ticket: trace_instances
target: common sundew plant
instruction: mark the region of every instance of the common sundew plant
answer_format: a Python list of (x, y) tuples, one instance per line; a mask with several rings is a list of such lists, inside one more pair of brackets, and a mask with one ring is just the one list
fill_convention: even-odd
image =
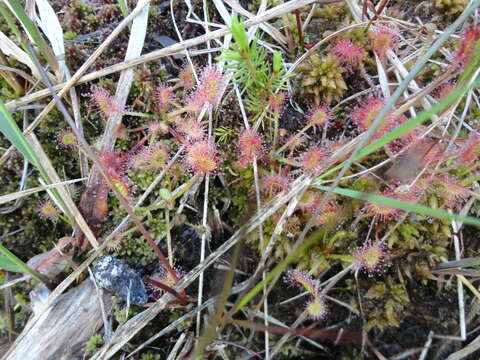
[[(443, 359), (474, 358), (478, 267), (480, 120), (479, 98), (480, 30), (477, 1), (358, 1), (338, 2), (305, 0), (230, 3), (129, 1), (64, 2), (36, 0), (33, 7), (14, 0), (0, 4), (0, 254), (2, 289), (1, 335), (10, 346), (10, 355), (20, 357), (25, 338), (42, 348), (42, 358), (216, 359), (253, 357), (267, 359), (324, 358), (328, 359), (399, 358)], [(68, 310), (52, 323), (42, 324), (51, 305), (88, 286), (102, 286), (87, 305), (97, 314), (72, 321)], [(40, 282), (53, 292), (44, 308), (36, 296)], [(40, 323), (49, 328), (48, 347), (44, 340), (34, 328)], [(66, 328), (85, 329), (82, 336), (65, 338)], [(101, 267), (106, 263), (116, 264), (108, 271)], [(66, 304), (75, 313), (77, 305)]]

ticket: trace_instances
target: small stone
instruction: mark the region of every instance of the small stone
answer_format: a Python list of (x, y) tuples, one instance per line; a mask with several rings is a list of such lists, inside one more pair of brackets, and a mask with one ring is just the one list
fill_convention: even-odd
[(126, 301), (128, 299), (130, 303), (142, 306), (147, 302), (148, 298), (143, 281), (140, 277), (128, 264), (121, 260), (117, 259), (110, 255), (106, 255), (99, 259), (93, 270), (94, 277), (100, 287), (116, 294)]

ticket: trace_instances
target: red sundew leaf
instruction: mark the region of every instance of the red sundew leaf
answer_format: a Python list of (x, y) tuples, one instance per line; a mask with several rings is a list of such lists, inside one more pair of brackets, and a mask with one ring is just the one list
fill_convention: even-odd
[(186, 164), (193, 173), (198, 174), (214, 173), (218, 170), (220, 159), (216, 149), (215, 143), (210, 140), (202, 140), (191, 144), (187, 144), (186, 154), (184, 160)]
[(332, 49), (332, 51), (339, 59), (348, 64), (353, 65), (358, 65), (363, 59), (365, 55), (365, 51), (357, 45), (351, 41), (347, 39), (342, 39), (337, 41)]

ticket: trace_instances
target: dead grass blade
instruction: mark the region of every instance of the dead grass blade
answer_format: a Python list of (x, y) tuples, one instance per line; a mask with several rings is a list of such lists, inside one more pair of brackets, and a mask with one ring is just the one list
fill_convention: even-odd
[(475, 352), (480, 349), (480, 336), (477, 336), (473, 341), (460, 350), (449, 355), (446, 359), (447, 360), (460, 360), (465, 359), (471, 354)]
[[(63, 81), (64, 79), (69, 80), (71, 79), (71, 75), (65, 61), (65, 52), (63, 30), (54, 10), (47, 0), (35, 0), (38, 10), (38, 15), (36, 15), (37, 22), (44, 33), (50, 42), (53, 51), (56, 57), (59, 67), (58, 78)], [(80, 132), (83, 134), (83, 127), (81, 117), (80, 108), (76, 92), (73, 86), (69, 91), (75, 122)], [(88, 172), (88, 163), (83, 153), (79, 152), (79, 159), (81, 172), (83, 177), (87, 176)]]
[[(268, 34), (280, 44), (284, 46), (287, 42), (285, 36), (277, 29), (271, 25), (267, 23), (260, 23), (260, 28)], [(255, 13), (254, 15), (242, 7), (239, 2), (230, 0), (226, 0), (225, 3), (229, 5), (234, 11), (250, 19), (255, 17)], [(214, 0), (215, 4), (219, 0)]]
[[(132, 23), (131, 31), (125, 57), (125, 62), (140, 55), (144, 44), (147, 27), (149, 6), (148, 3), (141, 11), (137, 17), (135, 17)], [(134, 77), (134, 73), (132, 68), (121, 71), (115, 96), (115, 102), (124, 107), (126, 103)], [(107, 150), (113, 150), (116, 138), (113, 131), (121, 124), (123, 113), (119, 111), (114, 113), (109, 117), (102, 141), (102, 149)]]
[(0, 196), (0, 204), (3, 204), (23, 197), (39, 192), (44, 191), (48, 189), (55, 188), (62, 186), (67, 185), (85, 180), (85, 178), (79, 178), (81, 179), (77, 179), (61, 182), (59, 183), (55, 183), (43, 186), (40, 186), (22, 191), (17, 192), (8, 194), (6, 195)]
[[(60, 201), (65, 205), (67, 214), (72, 221), (72, 224), (77, 224), (81, 229), (94, 249), (98, 248), (98, 241), (72, 199), (69, 192), (65, 186), (61, 185), (57, 187), (57, 191), (60, 197)], [(43, 149), (35, 134), (31, 133), (26, 137), (35, 151), (40, 162), (48, 177), (52, 183), (61, 183), (61, 180), (54, 168), (50, 160), (43, 150)]]
[(16, 60), (24, 64), (31, 69), (33, 75), (38, 79), (40, 79), (40, 76), (28, 54), (19, 47), (8, 37), (4, 33), (0, 31), (0, 49), (6, 56), (10, 56)]
[(64, 80), (65, 64), (65, 51), (64, 46), (63, 31), (57, 16), (56, 16), (55, 12), (47, 0), (35, 0), (38, 11), (38, 16), (36, 13), (36, 21), (43, 32), (49, 41), (59, 67), (59, 71), (57, 73), (58, 80)]

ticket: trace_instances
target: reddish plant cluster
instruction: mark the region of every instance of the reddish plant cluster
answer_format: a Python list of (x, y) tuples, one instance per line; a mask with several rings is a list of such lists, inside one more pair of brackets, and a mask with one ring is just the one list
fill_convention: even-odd
[(302, 144), (304, 140), (302, 134), (298, 134), (291, 135), (287, 140), (285, 144), (286, 148), (287, 149), (291, 152), (295, 151), (295, 149), (299, 148)]
[(321, 199), (321, 196), (319, 192), (311, 189), (305, 191), (303, 195), (299, 201), (297, 205), (297, 208), (303, 212), (307, 212), (310, 213), (314, 211), (317, 207), (318, 206)]
[(465, 143), (458, 151), (458, 156), (460, 164), (465, 165), (470, 165), (477, 160), (480, 156), (480, 135), (472, 132)]
[(270, 198), (271, 198), (284, 191), (288, 189), (290, 185), (290, 180), (284, 176), (272, 174), (273, 175), (266, 175), (262, 178), (261, 183), (261, 191)]
[(97, 156), (99, 161), (105, 169), (108, 175), (115, 186), (122, 196), (129, 199), (132, 192), (131, 184), (130, 181), (126, 175), (126, 166), (129, 156), (128, 154), (123, 153), (116, 151), (108, 151), (104, 150), (98, 152)]
[(287, 100), (288, 96), (287, 92), (281, 91), (283, 92), (274, 93), (270, 94), (267, 103), (267, 105), (270, 110), (274, 115), (275, 116), (279, 116), (285, 103)]
[[(385, 105), (385, 100), (375, 97), (370, 97), (360, 101), (358, 106), (353, 111), (349, 119), (358, 126), (363, 132), (369, 129)], [(390, 109), (375, 131), (375, 132), (371, 138), (373, 140), (377, 139), (381, 137), (406, 120), (406, 119), (403, 115), (399, 117), (393, 117), (393, 111)]]
[[(398, 217), (402, 212), (402, 210), (382, 204), (368, 201), (364, 208), (367, 216), (373, 216), (375, 220), (380, 220), (378, 221), (385, 222), (394, 219), (398, 218)], [(394, 199), (398, 199), (398, 195), (391, 189), (388, 189), (383, 192), (379, 194), (381, 196)]]
[(257, 130), (250, 128), (252, 129), (245, 129), (240, 133), (237, 146), (240, 154), (239, 158), (236, 164), (241, 168), (247, 167), (256, 158), (262, 156), (263, 152), (263, 138), (258, 134)]
[(328, 154), (326, 150), (320, 147), (313, 147), (304, 153), (301, 161), (301, 165), (304, 170), (309, 172), (313, 174), (319, 174), (323, 168), (325, 164), (325, 160), (328, 158)]
[(377, 54), (381, 61), (384, 61), (387, 53), (390, 50), (394, 51), (397, 47), (399, 38), (399, 33), (395, 30), (389, 27), (385, 26), (375, 26), (369, 34), (370, 36), (370, 41), (373, 51)]
[(448, 175), (444, 175), (434, 179), (435, 183), (441, 186), (440, 187), (438, 195), (443, 198), (447, 207), (452, 209), (456, 208), (459, 204), (467, 199), (471, 196), (471, 191), (459, 184), (457, 180), (452, 176)]
[(71, 149), (76, 147), (77, 145), (77, 139), (75, 134), (70, 130), (62, 130), (57, 136), (57, 141), (60, 147), (64, 149)]
[(219, 105), (222, 95), (227, 85), (227, 77), (223, 75), (220, 69), (214, 66), (209, 66), (204, 69), (200, 77), (198, 86), (187, 101), (187, 109), (193, 113), (198, 113), (204, 108), (209, 106), (214, 108)]
[(314, 108), (310, 113), (307, 121), (309, 126), (314, 126), (320, 128), (322, 128), (328, 125), (328, 123), (332, 120), (333, 114), (332, 116), (332, 111), (329, 107), (325, 105), (321, 105)]
[(182, 118), (178, 118), (176, 124), (176, 129), (190, 142), (198, 141), (204, 138), (206, 134), (204, 124), (194, 118), (189, 118), (184, 119)]
[[(354, 110), (351, 115), (350, 119), (363, 131), (368, 130), (382, 109), (385, 105), (385, 102), (381, 99), (373, 97), (369, 97), (371, 98), (364, 99)], [(382, 133), (388, 125), (388, 116), (379, 126), (377, 129), (377, 133)]]
[(365, 271), (370, 275), (377, 273), (382, 272), (387, 264), (386, 262), (387, 254), (387, 249), (385, 245), (379, 240), (373, 241), (369, 240), (364, 243), (362, 248), (353, 251), (354, 260), (353, 264), (356, 269), (361, 269)]
[(188, 144), (185, 156), (184, 161), (188, 168), (195, 174), (202, 175), (215, 173), (218, 169), (220, 158), (216, 149), (215, 143), (211, 140), (205, 139)]
[(285, 281), (291, 285), (307, 291), (314, 295), (318, 291), (318, 282), (308, 275), (308, 273), (304, 271), (293, 270), (286, 273)]
[(123, 106), (117, 102), (117, 100), (104, 89), (95, 85), (91, 85), (91, 93), (89, 94), (93, 100), (93, 104), (98, 110), (101, 116), (105, 121), (110, 116), (115, 113), (123, 112), (124, 110)]
[(475, 26), (471, 26), (466, 29), (462, 40), (460, 44), (459, 48), (453, 57), (451, 61), (451, 65), (457, 66), (464, 67), (468, 61), (474, 53), (477, 43), (480, 38), (480, 24)]
[(305, 311), (309, 317), (315, 320), (319, 320), (324, 318), (328, 313), (328, 309), (326, 305), (324, 296), (320, 293), (318, 281), (315, 280), (311, 277), (305, 272), (294, 270), (288, 271), (285, 277), (285, 282), (293, 286), (295, 286), (305, 290), (309, 293), (307, 296), (307, 301), (305, 305)]
[(58, 216), (58, 211), (56, 207), (54, 206), (52, 202), (48, 201), (44, 201), (39, 204), (38, 208), (38, 212), (41, 217), (45, 219), (56, 220)]
[(164, 168), (167, 163), (169, 156), (169, 151), (167, 147), (162, 145), (155, 145), (153, 146), (145, 147), (136, 154), (131, 157), (129, 161), (129, 165), (133, 168), (137, 170), (160, 170)]
[(315, 222), (316, 226), (319, 226), (331, 224), (337, 224), (345, 219), (345, 215), (343, 214), (342, 207), (334, 200), (329, 200), (325, 206), (321, 210)]
[(172, 87), (164, 85), (159, 85), (161, 86), (156, 87), (154, 91), (153, 97), (156, 103), (159, 112), (162, 114), (166, 113), (171, 107), (175, 99), (174, 89)]
[[(186, 90), (189, 91), (193, 89), (195, 87), (196, 81), (195, 77), (194, 72), (195, 69), (188, 63), (187, 63), (179, 74), (178, 77), (180, 79), (182, 87)], [(194, 67), (196, 68), (195, 64)]]
[(351, 41), (347, 39), (341, 39), (336, 42), (332, 49), (332, 51), (335, 55), (338, 58), (344, 63), (348, 65), (353, 67), (357, 67), (363, 60), (365, 56), (364, 50), (355, 44)]
[(156, 136), (162, 134), (166, 134), (168, 131), (168, 127), (165, 123), (161, 122), (152, 122), (148, 124), (147, 128), (148, 134), (152, 136)]

